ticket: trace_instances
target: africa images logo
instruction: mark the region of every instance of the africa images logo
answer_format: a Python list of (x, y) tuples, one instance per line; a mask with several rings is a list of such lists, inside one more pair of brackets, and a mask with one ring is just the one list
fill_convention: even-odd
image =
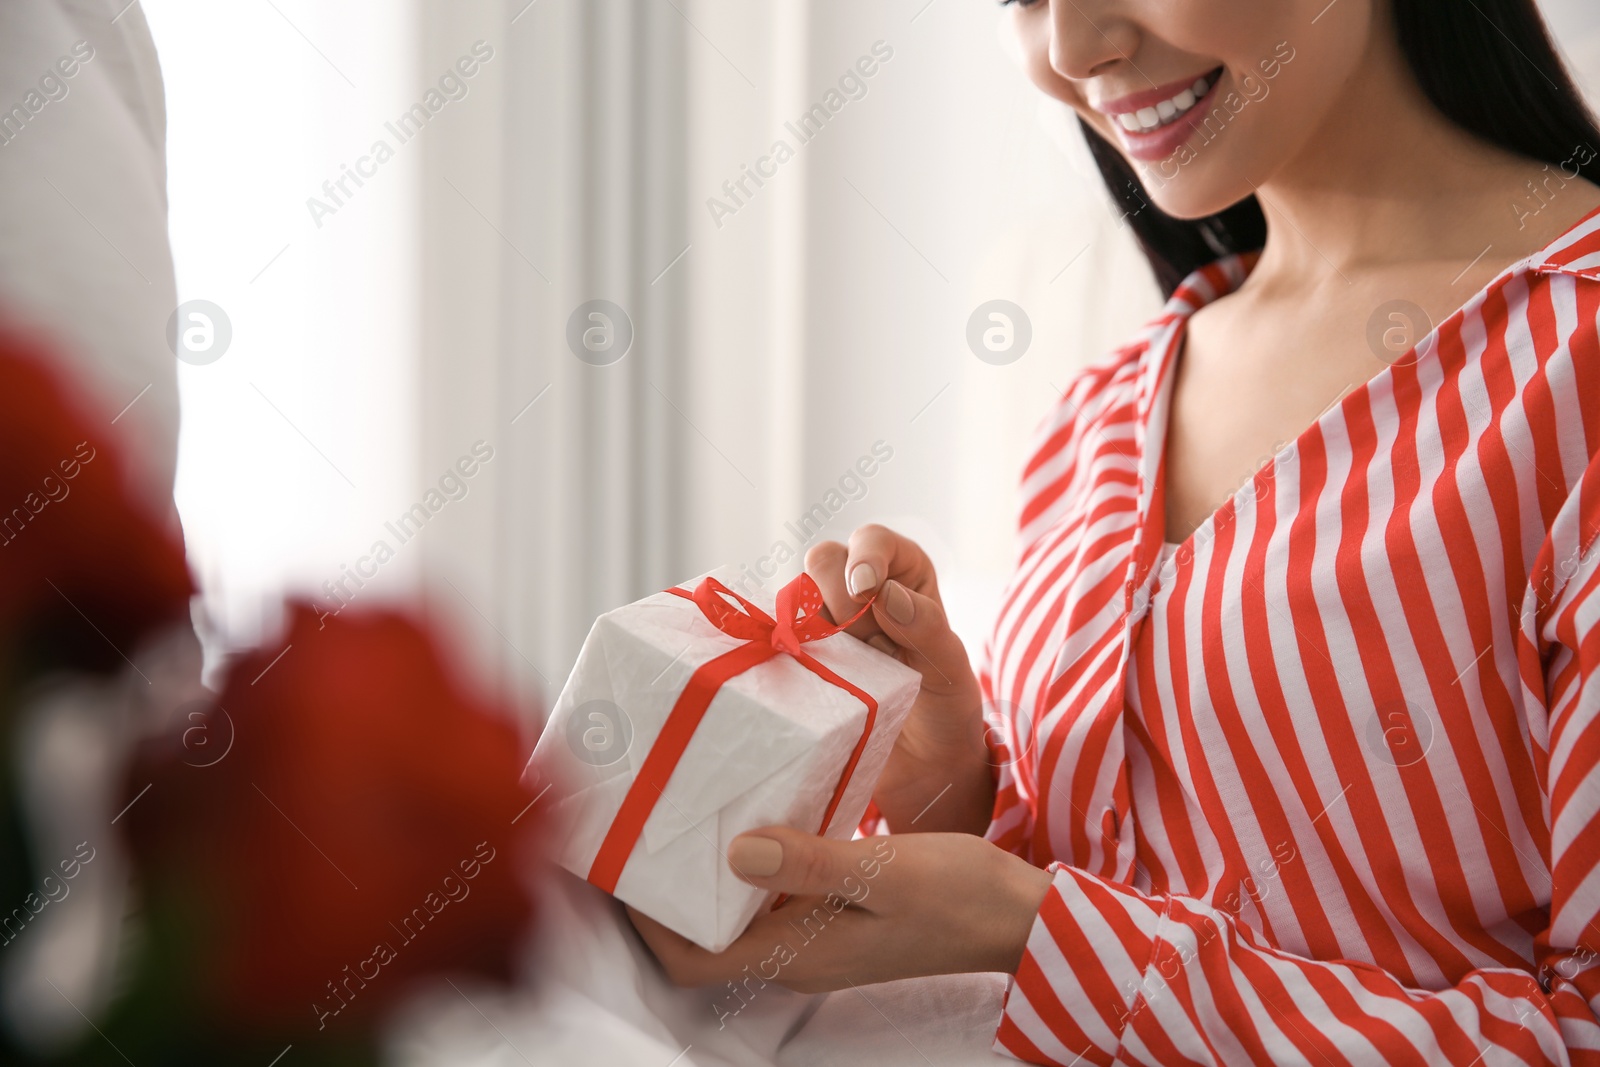
[(356, 159), (354, 165), (341, 164), (339, 176), (324, 181), (322, 188), (323, 197), (312, 196), (307, 199), (306, 205), (312, 221), (319, 230), (326, 216), (334, 215), (351, 200), (367, 180), (377, 176), (379, 166), (392, 160), (396, 154), (396, 146), (405, 144), (417, 136), (432, 118), (444, 110), (449, 103), (466, 99), (470, 91), (470, 81), (494, 56), (494, 48), (484, 41), (479, 39), (471, 47), (470, 54), (459, 57), (454, 64), (440, 75), (435, 86), (428, 88), (421, 98), (395, 119), (384, 123), (384, 129), (395, 138), (393, 145), (386, 136), (375, 139), (367, 152)]
[(770, 179), (776, 177), (780, 167), (796, 157), (798, 147), (810, 143), (850, 102), (862, 100), (868, 93), (868, 82), (894, 55), (893, 47), (880, 39), (871, 46), (870, 55), (861, 55), (815, 103), (796, 119), (783, 122), (784, 130), (793, 138), (779, 136), (752, 164), (741, 164), (737, 175), (723, 182), (721, 189), (723, 195), (708, 197), (705, 205), (718, 230), (726, 217), (737, 214)]

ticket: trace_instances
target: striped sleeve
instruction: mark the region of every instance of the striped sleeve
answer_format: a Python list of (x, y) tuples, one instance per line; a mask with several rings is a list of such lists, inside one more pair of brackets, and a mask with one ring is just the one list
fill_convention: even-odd
[[(1078, 372), (1036, 428), (1020, 487), (1021, 504), (1016, 523), (1016, 553), (1019, 564), (1052, 524), (1071, 512), (1072, 498), (1066, 488), (1085, 474), (1081, 464), (1084, 437), (1108, 439), (1099, 423), (1125, 409), (1131, 400), (1134, 378), (1147, 337), (1142, 336)], [(996, 784), (995, 801), (985, 838), (1014, 854), (1033, 860), (1031, 844), (1035, 827), (1035, 806), (1030, 790), (1035, 728), (1024, 694), (998, 692), (993, 665), (998, 635), (993, 633), (985, 643), (977, 671), (986, 722), (985, 741)]]
[(1535, 966), (1471, 969), (1451, 987), (1418, 990), (1371, 964), (1340, 960), (1316, 961), (1274, 949), (1230, 913), (1189, 897), (1145, 894), (1072, 868), (1053, 864), (1054, 883), (1035, 921), (1021, 966), (1006, 1001), (995, 1048), (1036, 1064), (1242, 1064), (1600, 1064), (1600, 659), (1600, 461), (1594, 461), (1562, 508), (1538, 557), (1518, 640), (1523, 681), (1530, 729), (1545, 758), (1544, 788), (1550, 831), (1546, 855), (1551, 886), (1548, 919), (1539, 916)]
[(1016, 717), (999, 715), (993, 695), (992, 676), (986, 665), (978, 671), (986, 718), (985, 741), (995, 779), (995, 801), (990, 824), (984, 834), (985, 838), (1015, 855), (1031, 859), (1030, 848), (1034, 827), (1032, 801), (1023, 793), (1017, 773), (1017, 755), (1026, 749), (1019, 736), (1020, 723)]

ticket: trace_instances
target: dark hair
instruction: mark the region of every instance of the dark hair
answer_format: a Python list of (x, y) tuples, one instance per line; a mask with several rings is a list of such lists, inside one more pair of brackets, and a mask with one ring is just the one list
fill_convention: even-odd
[[(1402, 53), (1427, 99), (1450, 121), (1494, 145), (1600, 183), (1600, 130), (1556, 51), (1534, 0), (1448, 0), (1392, 0), (1392, 16)], [(1266, 239), (1266, 222), (1256, 197), (1248, 197), (1217, 214), (1194, 220), (1177, 219), (1155, 207), (1134, 170), (1119, 151), (1080, 119), (1088, 144), (1110, 193), (1138, 239), (1166, 297), (1193, 271), (1224, 255), (1261, 249)]]

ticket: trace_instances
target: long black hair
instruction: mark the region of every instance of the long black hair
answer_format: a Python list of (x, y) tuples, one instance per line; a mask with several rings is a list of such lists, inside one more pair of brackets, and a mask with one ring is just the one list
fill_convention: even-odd
[[(1426, 97), (1452, 123), (1501, 148), (1561, 169), (1566, 179), (1575, 173), (1600, 184), (1600, 129), (1556, 51), (1535, 0), (1392, 0), (1391, 8), (1400, 48)], [(1254, 195), (1216, 214), (1195, 220), (1178, 219), (1156, 208), (1135, 171), (1118, 150), (1080, 119), (1088, 144), (1111, 195), (1126, 216), (1166, 297), (1194, 270), (1224, 255), (1261, 249), (1266, 239), (1266, 220)]]

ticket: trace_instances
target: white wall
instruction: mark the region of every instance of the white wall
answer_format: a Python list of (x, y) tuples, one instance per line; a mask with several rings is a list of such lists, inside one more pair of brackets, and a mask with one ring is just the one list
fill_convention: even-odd
[(1591, 102), (1600, 100), (1600, 6), (1586, 0), (1539, 0), (1539, 5), (1544, 13), (1549, 27), (1568, 63), (1580, 88)]

